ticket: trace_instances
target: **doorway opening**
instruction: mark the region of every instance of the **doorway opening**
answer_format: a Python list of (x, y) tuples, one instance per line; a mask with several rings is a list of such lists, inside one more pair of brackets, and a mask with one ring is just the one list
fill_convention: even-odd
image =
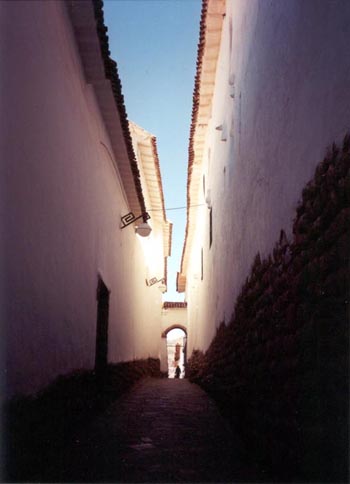
[(168, 369), (168, 378), (175, 378), (178, 373), (177, 366), (180, 370), (179, 378), (185, 378), (186, 348), (186, 343), (187, 337), (185, 331), (179, 328), (175, 328), (170, 330), (167, 334), (167, 347)]
[(96, 373), (102, 373), (107, 369), (108, 349), (108, 327), (109, 305), (109, 299), (110, 293), (107, 287), (101, 278), (99, 277), (97, 291), (97, 300), (98, 304), (97, 309), (97, 318), (96, 341), (95, 366)]

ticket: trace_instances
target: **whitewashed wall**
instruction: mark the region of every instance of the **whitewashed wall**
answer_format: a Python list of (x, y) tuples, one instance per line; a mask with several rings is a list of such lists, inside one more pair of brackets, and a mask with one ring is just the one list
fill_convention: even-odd
[(120, 231), (120, 217), (129, 211), (118, 174), (113, 163), (113, 152), (96, 103), (92, 86), (86, 84), (68, 17), (63, 2), (1, 2), (1, 165), (2, 198), (1, 205), (3, 265), (1, 273), (4, 301), (2, 310), (6, 345), (4, 353), (8, 395), (34, 392), (51, 381), (56, 376), (78, 368), (94, 367), (97, 309), (96, 292), (99, 273), (111, 292), (109, 324), (109, 360), (114, 362), (149, 356), (158, 357), (161, 309), (161, 295), (157, 288), (146, 287), (147, 272), (142, 240), (136, 235), (132, 226)]
[[(193, 245), (187, 280), (187, 293), (189, 320), (189, 350), (196, 348), (206, 349), (221, 321), (229, 322), (236, 298), (258, 251), (263, 255), (268, 255), (283, 228), (290, 237), (295, 209), (303, 187), (313, 174), (315, 167), (324, 155), (327, 147), (334, 141), (339, 142), (350, 127), (350, 3), (345, 0), (271, 0), (228, 0), (217, 72), (212, 117), (208, 131), (204, 169), (206, 187), (210, 189), (213, 211), (213, 246), (208, 250), (208, 210), (204, 207), (198, 210), (197, 227), (197, 241)], [(200, 279), (200, 252), (202, 246), (204, 251), (204, 280)], [(222, 133), (214, 128), (224, 124), (228, 141), (221, 141)]]
[(179, 325), (181, 327), (187, 328), (187, 308), (178, 308), (173, 308), (162, 309), (162, 332), (167, 331), (171, 327), (175, 325)]

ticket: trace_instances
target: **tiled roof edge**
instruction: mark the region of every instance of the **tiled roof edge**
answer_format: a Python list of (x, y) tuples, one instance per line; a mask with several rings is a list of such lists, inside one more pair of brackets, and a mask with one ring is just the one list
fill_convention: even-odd
[(168, 222), (169, 224), (169, 239), (170, 237), (169, 246), (169, 256), (171, 256), (172, 248), (172, 236), (173, 228), (173, 224), (172, 222)]
[[(168, 283), (168, 256), (165, 256), (164, 259), (164, 274), (165, 284), (167, 287)], [(172, 229), (173, 225), (171, 222), (167, 222), (169, 226), (169, 256), (171, 255), (172, 237)]]
[[(169, 255), (171, 254), (172, 238), (172, 223), (167, 221), (165, 207), (163, 187), (159, 159), (157, 145), (157, 141), (155, 136), (152, 136), (151, 139), (152, 150), (156, 168), (159, 188), (159, 191), (161, 196), (162, 208), (163, 218), (165, 222), (169, 224)], [(164, 259), (164, 273), (165, 283), (167, 286), (167, 256)]]
[[(198, 116), (200, 83), (202, 67), (202, 60), (204, 52), (206, 27), (206, 18), (208, 7), (208, 0), (202, 0), (202, 4), (199, 39), (196, 65), (197, 65), (193, 95), (192, 116), (191, 120), (188, 155), (189, 159), (188, 168), (187, 191), (187, 220), (185, 232), (185, 239), (182, 254), (180, 270), (180, 273), (182, 273), (189, 228), (189, 217), (190, 195), (190, 185), (194, 156), (194, 150), (193, 146), (194, 142), (194, 134)], [(178, 275), (177, 280), (177, 291), (179, 291), (178, 285), (179, 287)]]
[(128, 124), (128, 119), (124, 102), (124, 97), (122, 93), (122, 87), (117, 68), (117, 63), (110, 57), (109, 40), (107, 33), (107, 28), (104, 23), (103, 0), (92, 0), (94, 9), (94, 13), (96, 21), (96, 28), (100, 44), (101, 53), (104, 64), (106, 78), (110, 80), (115, 101), (115, 102), (119, 115), (131, 168), (138, 198), (142, 212), (146, 211), (145, 203), (143, 195), (139, 171), (133, 147)]
[(163, 190), (161, 173), (160, 168), (160, 164), (158, 154), (157, 145), (157, 141), (155, 136), (151, 136), (151, 142), (153, 154), (154, 157), (157, 174), (159, 190), (161, 197), (162, 206), (163, 218), (165, 222), (166, 220), (166, 216), (164, 200), (164, 195)]
[(187, 302), (175, 302), (167, 301), (163, 303), (163, 309), (174, 308), (187, 308)]
[(164, 273), (165, 285), (167, 288), (168, 281), (167, 283), (168, 269), (167, 257), (164, 257)]

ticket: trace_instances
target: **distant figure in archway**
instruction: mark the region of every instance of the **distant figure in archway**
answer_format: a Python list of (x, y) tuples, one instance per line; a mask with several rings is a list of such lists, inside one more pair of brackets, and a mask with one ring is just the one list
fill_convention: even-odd
[(177, 366), (175, 372), (175, 378), (180, 378), (181, 370), (179, 366)]
[(187, 337), (186, 330), (182, 327), (171, 327), (162, 334), (162, 338), (166, 337), (167, 342), (167, 346), (166, 348), (167, 352), (168, 374), (168, 378), (175, 378), (175, 371), (177, 366), (179, 366), (180, 372), (179, 378), (184, 378), (185, 374), (186, 356)]

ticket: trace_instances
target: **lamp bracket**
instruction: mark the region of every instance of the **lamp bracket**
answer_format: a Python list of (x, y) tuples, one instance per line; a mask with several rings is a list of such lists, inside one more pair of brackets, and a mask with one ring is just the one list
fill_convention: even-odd
[(150, 215), (146, 212), (142, 213), (140, 216), (136, 217), (135, 216), (133, 212), (129, 212), (129, 213), (122, 217), (121, 218), (122, 225), (121, 228), (122, 229), (128, 226), (137, 220), (138, 220), (141, 218), (143, 218), (144, 222), (145, 222), (150, 219)]
[(154, 277), (147, 281), (147, 285), (150, 286), (151, 286), (157, 283), (162, 282), (160, 283), (165, 283), (165, 279), (163, 278), (158, 280), (156, 277)]

